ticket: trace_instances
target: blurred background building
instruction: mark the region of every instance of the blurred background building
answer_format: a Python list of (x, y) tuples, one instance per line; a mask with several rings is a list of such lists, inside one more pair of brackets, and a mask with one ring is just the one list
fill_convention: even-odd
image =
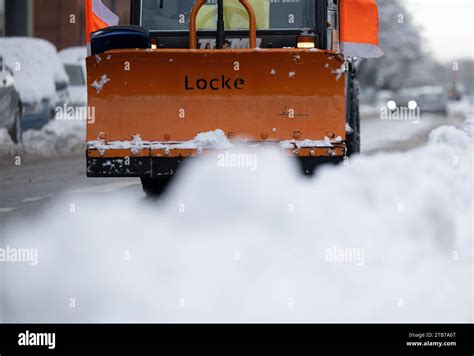
[[(33, 36), (46, 39), (53, 43), (59, 50), (64, 48), (81, 45), (85, 43), (85, 37), (84, 0), (0, 0), (0, 36)], [(118, 14), (123, 24), (129, 23), (130, 0), (104, 0), (103, 2), (116, 13)]]

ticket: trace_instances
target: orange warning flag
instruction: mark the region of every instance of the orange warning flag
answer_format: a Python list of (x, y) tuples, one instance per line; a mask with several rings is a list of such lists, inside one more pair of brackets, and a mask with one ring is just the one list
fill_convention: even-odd
[(375, 0), (341, 0), (341, 45), (342, 51), (346, 57), (378, 58), (384, 54), (381, 48), (379, 48), (379, 26), (378, 7)]
[(101, 0), (85, 0), (86, 24), (86, 42), (89, 48), (90, 46), (90, 34), (94, 32), (102, 29), (107, 27), (114, 26), (119, 24), (119, 17), (104, 5)]

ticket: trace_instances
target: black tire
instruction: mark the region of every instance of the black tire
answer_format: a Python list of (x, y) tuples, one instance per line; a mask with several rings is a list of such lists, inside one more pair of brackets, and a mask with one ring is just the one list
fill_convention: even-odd
[(347, 123), (353, 131), (347, 134), (346, 144), (347, 146), (347, 157), (357, 154), (361, 152), (360, 118), (359, 105), (359, 86), (356, 74), (355, 67), (354, 63), (350, 62), (349, 85), (349, 91), (347, 94), (347, 106), (348, 114)]
[(22, 107), (18, 106), (15, 110), (15, 119), (14, 124), (10, 131), (9, 132), (10, 136), (15, 144), (20, 144), (22, 139), (21, 138), (22, 134), (21, 121), (21, 108)]
[(158, 198), (162, 196), (166, 191), (170, 184), (172, 180), (172, 178), (153, 179), (154, 178), (141, 178), (142, 186), (143, 186), (143, 190), (147, 196), (147, 197), (154, 198)]

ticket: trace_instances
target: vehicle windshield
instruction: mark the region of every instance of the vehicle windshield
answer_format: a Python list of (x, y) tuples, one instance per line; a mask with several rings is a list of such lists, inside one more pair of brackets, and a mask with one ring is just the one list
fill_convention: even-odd
[[(316, 21), (315, 0), (249, 0), (255, 11), (258, 30), (281, 30), (312, 29), (316, 28)], [(189, 18), (191, 10), (195, 2), (194, 0), (141, 0), (141, 25), (151, 31), (189, 31)], [(226, 30), (248, 30), (248, 15), (245, 9), (238, 0), (224, 0), (224, 13)], [(197, 29), (215, 31), (217, 20), (217, 0), (208, 0), (199, 12), (197, 20)]]
[(64, 67), (69, 78), (70, 84), (70, 85), (75, 86), (84, 86), (85, 84), (85, 79), (83, 74), (82, 67), (79, 65), (70, 65), (66, 64)]

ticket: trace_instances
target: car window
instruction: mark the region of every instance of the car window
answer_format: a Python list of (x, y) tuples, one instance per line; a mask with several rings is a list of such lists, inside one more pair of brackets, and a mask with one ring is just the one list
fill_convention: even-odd
[(72, 65), (66, 64), (64, 67), (69, 78), (70, 84), (70, 85), (77, 86), (84, 86), (85, 84), (85, 79), (83, 73), (82, 67), (79, 65)]

